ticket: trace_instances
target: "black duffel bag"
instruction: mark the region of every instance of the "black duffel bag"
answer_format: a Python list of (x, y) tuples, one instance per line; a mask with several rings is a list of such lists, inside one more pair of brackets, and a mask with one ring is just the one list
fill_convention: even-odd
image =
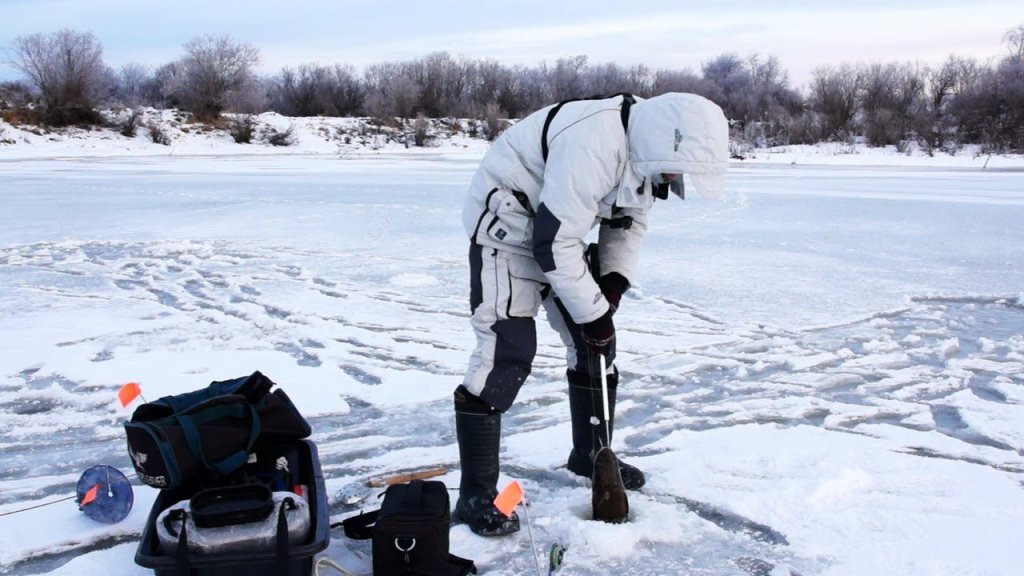
[(415, 480), (407, 484), (397, 484), (387, 487), (381, 509), (345, 519), (342, 524), (347, 537), (361, 540), (372, 539), (372, 560), (374, 576), (464, 576), (478, 572), (472, 561), (449, 553), (450, 503), (447, 488), (443, 482)]
[(217, 480), (242, 468), (259, 442), (306, 438), (312, 432), (309, 425), (282, 390), (271, 391), (274, 383), (258, 371), (249, 376), (230, 380), (213, 382), (204, 389), (165, 397), (138, 407), (125, 427), (129, 454), (139, 478), (144, 484), (163, 489), (176, 489), (186, 485)]

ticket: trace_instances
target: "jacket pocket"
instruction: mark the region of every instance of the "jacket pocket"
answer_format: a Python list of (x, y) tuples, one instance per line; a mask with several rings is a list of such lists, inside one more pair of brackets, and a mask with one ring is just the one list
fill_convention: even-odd
[(487, 225), (486, 232), (487, 236), (500, 243), (523, 248), (531, 249), (532, 245), (534, 211), (525, 193), (504, 188), (500, 188), (490, 201), (488, 207), (492, 216)]

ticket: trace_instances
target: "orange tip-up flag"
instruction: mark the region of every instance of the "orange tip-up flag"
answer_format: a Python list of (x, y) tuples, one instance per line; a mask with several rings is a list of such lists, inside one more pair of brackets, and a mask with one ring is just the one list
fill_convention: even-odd
[(79, 502), (79, 507), (84, 506), (96, 500), (101, 484), (96, 484), (84, 494), (80, 503)]
[(121, 387), (118, 393), (118, 397), (123, 407), (125, 407), (141, 395), (141, 388), (136, 382), (129, 382)]
[(512, 481), (496, 496), (493, 503), (498, 510), (502, 512), (505, 516), (510, 517), (523, 498), (524, 494), (521, 487), (517, 481)]

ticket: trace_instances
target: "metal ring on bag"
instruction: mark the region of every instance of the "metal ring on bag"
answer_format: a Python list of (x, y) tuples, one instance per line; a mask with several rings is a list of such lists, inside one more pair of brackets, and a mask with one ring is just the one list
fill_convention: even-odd
[(414, 549), (416, 544), (416, 538), (408, 538), (412, 541), (408, 548), (404, 548), (399, 544), (399, 540), (403, 538), (399, 537), (394, 539), (396, 540), (394, 541), (396, 548), (404, 553), (407, 553)]

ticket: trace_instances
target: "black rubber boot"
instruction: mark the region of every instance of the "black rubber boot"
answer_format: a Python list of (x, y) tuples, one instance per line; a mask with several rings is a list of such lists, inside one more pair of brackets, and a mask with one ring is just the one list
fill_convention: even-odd
[(499, 458), (501, 415), (461, 388), (456, 391), (455, 408), (456, 427), (461, 465), (460, 493), (454, 512), (455, 520), (465, 523), (474, 533), (485, 536), (497, 536), (515, 533), (520, 527), (518, 515), (514, 512), (511, 517), (506, 517), (492, 503), (497, 494), (497, 482), (499, 474)]
[[(610, 446), (611, 438), (607, 438), (606, 430), (603, 419), (603, 406), (600, 380), (593, 379), (586, 373), (569, 370), (567, 374), (569, 382), (569, 396), (572, 427), (573, 448), (568, 459), (567, 468), (575, 474), (589, 478), (593, 478), (593, 459), (601, 447)], [(624, 487), (629, 490), (639, 490), (645, 483), (644, 474), (637, 468), (619, 460), (620, 471)], [(617, 373), (607, 375), (609, 402), (609, 430), (613, 431), (618, 379)]]

